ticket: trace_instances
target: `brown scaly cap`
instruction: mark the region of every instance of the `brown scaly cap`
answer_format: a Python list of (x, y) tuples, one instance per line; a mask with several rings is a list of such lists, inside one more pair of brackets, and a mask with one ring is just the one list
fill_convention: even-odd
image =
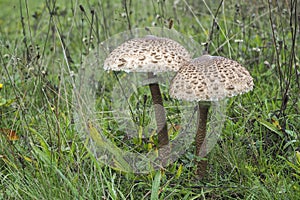
[(170, 71), (178, 71), (181, 65), (186, 61), (191, 59), (189, 52), (181, 45), (177, 42), (171, 39), (153, 36), (145, 36), (147, 37), (132, 39), (127, 41), (119, 46), (110, 53), (104, 62), (104, 69), (107, 70), (119, 71), (134, 72), (154, 72), (154, 73)]
[(227, 97), (231, 97), (240, 94), (245, 93), (253, 89), (254, 84), (253, 79), (247, 70), (241, 65), (237, 62), (226, 58), (217, 56), (204, 55), (200, 57), (192, 60), (183, 65), (177, 73), (171, 83), (170, 89), (170, 93), (171, 97), (178, 99), (192, 101), (215, 101), (223, 99)]

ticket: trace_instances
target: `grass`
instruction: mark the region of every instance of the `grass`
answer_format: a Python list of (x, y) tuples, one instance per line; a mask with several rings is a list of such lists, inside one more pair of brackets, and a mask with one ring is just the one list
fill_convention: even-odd
[[(293, 0), (268, 3), (260, 0), (239, 2), (232, 0), (227, 0), (220, 6), (209, 1), (193, 2), (189, 1), (90, 1), (80, 4), (76, 1), (14, 1), (0, 1), (2, 9), (0, 16), (0, 84), (3, 84), (0, 93), (0, 199), (299, 199), (300, 188), (299, 125), (300, 111), (299, 52), (299, 2)], [(131, 28), (150, 26), (168, 27), (172, 24), (176, 30), (192, 38), (202, 46), (198, 55), (206, 48), (211, 54), (229, 57), (238, 61), (246, 67), (254, 78), (255, 89), (247, 94), (229, 99), (227, 106), (226, 120), (220, 139), (208, 156), (209, 165), (208, 174), (204, 180), (197, 180), (194, 174), (195, 170), (193, 151), (193, 146), (163, 171), (157, 171), (147, 174), (137, 174), (120, 172), (98, 162), (91, 151), (86, 146), (82, 134), (77, 130), (73, 114), (76, 109), (72, 96), (73, 82), (85, 58), (103, 41), (113, 35)], [(108, 74), (103, 93), (99, 93), (98, 106), (109, 113), (111, 106), (109, 92), (112, 88), (113, 74)], [(109, 120), (104, 123), (105, 132), (116, 134), (110, 138), (116, 143), (122, 137), (122, 132), (118, 130), (118, 123)], [(135, 101), (143, 101), (142, 97), (130, 97)], [(145, 93), (146, 89), (140, 88), (136, 94)], [(136, 108), (132, 109), (137, 113), (143, 113)], [(104, 114), (104, 118), (109, 119), (110, 114)], [(13, 137), (14, 132), (19, 138)]]

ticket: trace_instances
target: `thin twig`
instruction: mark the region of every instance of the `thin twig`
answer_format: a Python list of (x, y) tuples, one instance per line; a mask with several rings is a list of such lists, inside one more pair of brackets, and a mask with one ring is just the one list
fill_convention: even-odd
[(277, 64), (277, 68), (279, 76), (280, 82), (281, 83), (280, 86), (280, 90), (282, 93), (283, 89), (282, 85), (283, 79), (283, 74), (281, 69), (281, 65), (279, 60), (280, 58), (279, 52), (277, 48), (277, 44), (275, 32), (273, 19), (271, 5), (271, 1), (268, 1), (269, 15), (269, 19), (272, 32), (272, 37), (274, 45), (274, 47), (276, 54), (277, 59), (276, 60)]
[[(131, 23), (129, 15), (130, 15), (127, 5), (127, 0), (123, 0), (123, 5), (125, 10), (127, 22), (128, 24), (128, 29), (132, 34), (131, 30), (132, 28), (131, 27)], [(131, 0), (129, 0), (129, 4), (131, 4)]]
[(214, 30), (215, 24), (218, 25), (218, 23), (216, 19), (222, 4), (223, 4), (223, 0), (221, 0), (221, 1), (217, 9), (215, 14), (213, 16), (213, 22), (211, 28), (210, 34), (209, 34), (207, 43), (205, 44), (205, 48), (203, 54), (208, 54), (209, 52), (209, 45), (211, 44), (213, 35), (214, 34)]

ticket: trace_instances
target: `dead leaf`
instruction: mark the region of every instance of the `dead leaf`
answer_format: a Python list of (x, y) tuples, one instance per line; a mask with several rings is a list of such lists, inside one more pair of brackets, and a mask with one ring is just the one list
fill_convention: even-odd
[(16, 133), (16, 131), (9, 129), (4, 128), (0, 128), (0, 132), (6, 135), (8, 139), (8, 140), (13, 141), (19, 140), (19, 138)]
[(281, 125), (280, 127), (279, 121), (273, 118), (271, 118), (272, 124), (280, 130), (282, 130)]

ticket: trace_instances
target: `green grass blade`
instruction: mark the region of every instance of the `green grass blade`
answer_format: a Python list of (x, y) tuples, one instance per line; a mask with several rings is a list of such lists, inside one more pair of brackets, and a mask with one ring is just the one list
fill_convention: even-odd
[(157, 171), (155, 175), (154, 180), (152, 184), (151, 195), (151, 200), (158, 200), (159, 194), (160, 185), (161, 179), (161, 172), (159, 171)]

